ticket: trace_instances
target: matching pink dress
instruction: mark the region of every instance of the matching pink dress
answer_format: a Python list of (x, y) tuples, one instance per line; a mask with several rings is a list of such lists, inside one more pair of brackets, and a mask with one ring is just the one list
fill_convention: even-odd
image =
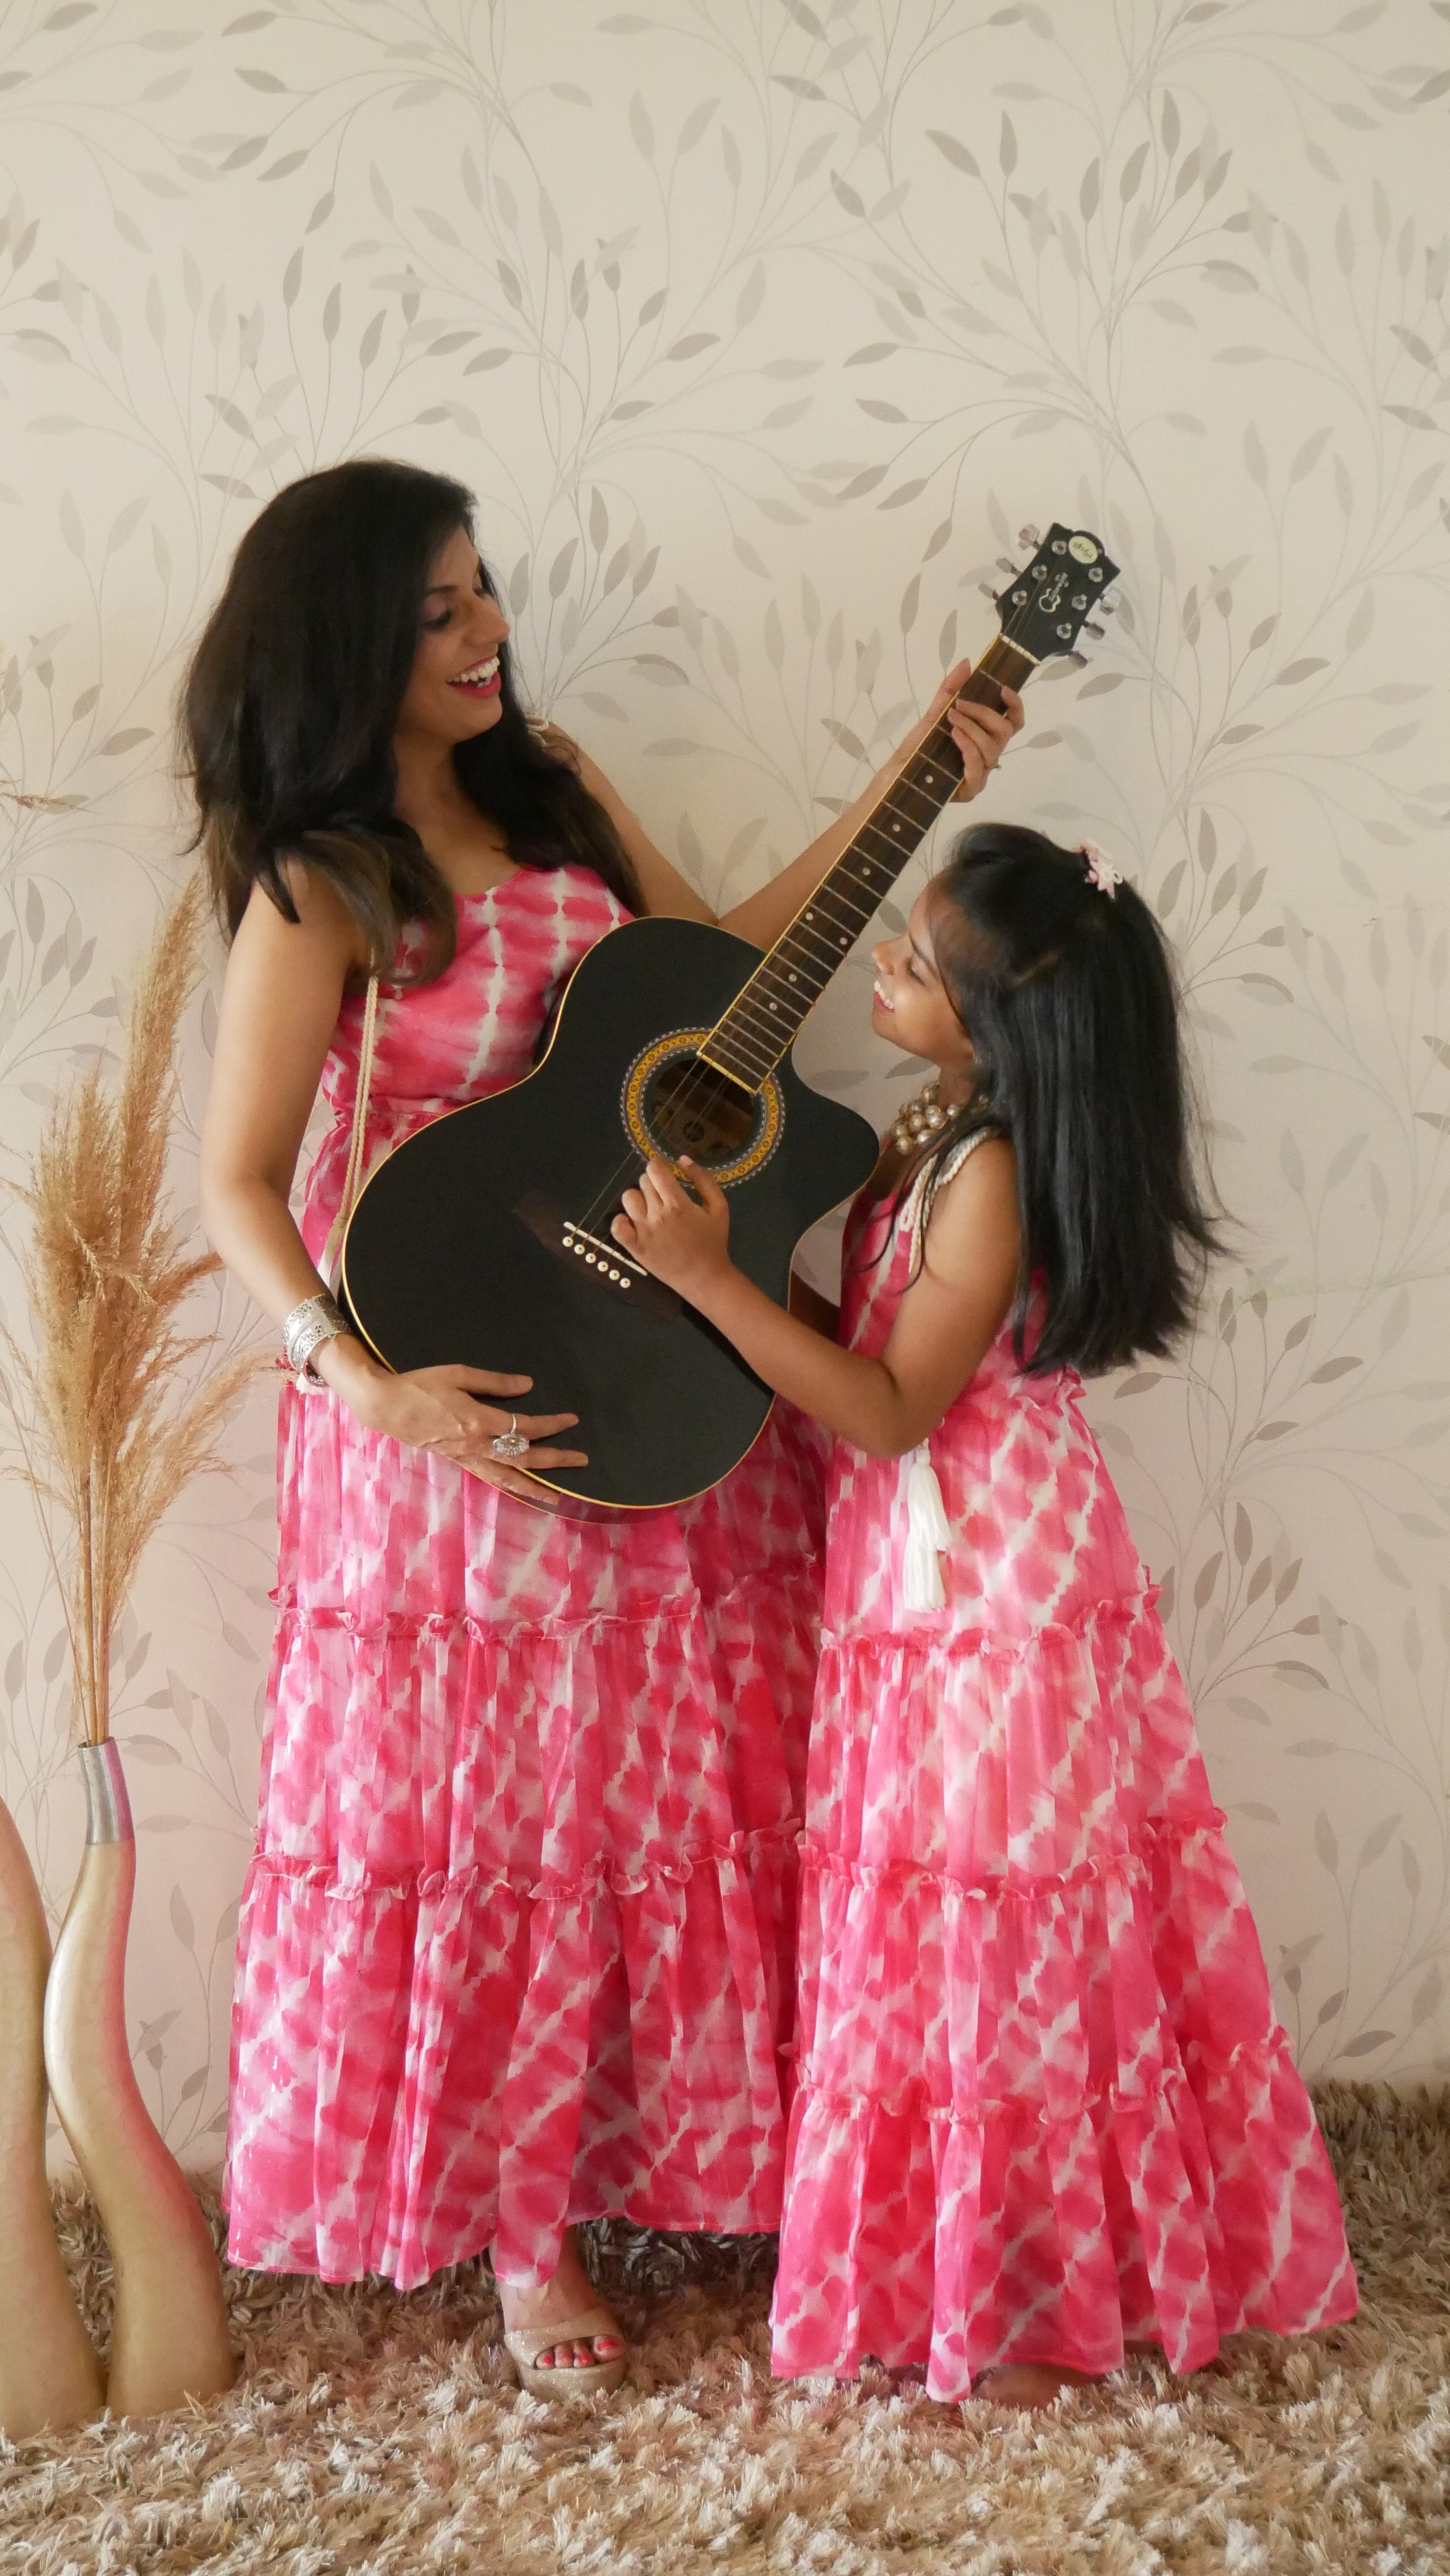
[[(498, 2272), (521, 2284), (550, 2276), (566, 2221), (610, 2211), (672, 2230), (768, 2230), (779, 2221), (785, 2125), (782, 2079), (792, 2020), (796, 1849), (818, 1626), (820, 1449), (810, 1425), (780, 1412), (746, 1461), (717, 1491), (683, 1508), (594, 1525), (546, 1517), (439, 1459), (363, 1429), (331, 1395), (288, 1388), (280, 1398), (278, 1614), (257, 1838), (240, 1924), (227, 2187), (234, 2261), (344, 2280), (379, 2271), (406, 2288), (493, 2242)], [(435, 985), (382, 991), (368, 1125), (369, 1163), (431, 1116), (520, 1078), (561, 979), (622, 912), (592, 873), (568, 866), (460, 900), (457, 960)], [(335, 1119), (307, 1183), (304, 1237), (319, 1258), (344, 1184), (362, 1008), (347, 1003), (323, 1077)]]
[[(1274, 2014), (1259, 1941), (1207, 1782), (1190, 1710), (1119, 1502), (1082, 1411), (1076, 1374), (1022, 1375), (1005, 1330), (928, 1443), (952, 1536), (940, 1558), (946, 1605), (923, 1615), (903, 1605), (907, 1461), (878, 1461), (838, 1441), (829, 1478), (825, 1632), (812, 1733), (802, 1869), (798, 2067), (772, 2349), (776, 2373), (854, 2372), (863, 2356), (925, 2368), (931, 2395), (964, 2397), (974, 2374), (1009, 2358), (1103, 2372), (1120, 2363), (1125, 2338), (1158, 2340), (1175, 2370), (1200, 2367), (1231, 2329), (1300, 2332), (1353, 2315), (1357, 2298), (1334, 2182), (1311, 2107)], [(919, 1207), (857, 1204), (848, 1232), (842, 1334), (857, 1351), (879, 1355), (913, 1268)]]
[[(1146, 1580), (1070, 1374), (1024, 1378), (1004, 1332), (929, 1443), (952, 1529), (942, 1610), (914, 1615), (901, 1601), (905, 1468), (837, 1444), (831, 1478), (825, 1649), (816, 1681), (820, 1532), (816, 1435), (784, 1407), (734, 1476), (686, 1508), (593, 1525), (545, 1517), (438, 1459), (362, 1429), (329, 1393), (281, 1395), (278, 1614), (257, 1843), (241, 1914), (227, 2185), (234, 2261), (343, 2279), (379, 2271), (406, 2288), (493, 2242), (499, 2274), (522, 2284), (551, 2274), (565, 2223), (610, 2210), (668, 2229), (767, 2230), (781, 2218), (801, 1796), (812, 1685), (817, 1685), (803, 1856), (798, 2068), (773, 2346), (778, 2372), (853, 2371), (863, 2356), (920, 2364), (943, 2399), (1004, 2357), (1111, 2369), (1126, 2337), (1156, 2337), (1179, 2370), (1207, 2361), (1228, 2329), (1299, 2331), (1353, 2314), (1356, 2294), (1329, 2164), (1270, 1997), (1260, 1948)], [(521, 1077), (560, 980), (621, 912), (596, 877), (570, 866), (460, 901), (458, 958), (436, 985), (383, 992), (368, 1124), (370, 1162), (429, 1117)], [(859, 1206), (851, 1224), (843, 1326), (854, 1348), (879, 1353), (912, 1268), (915, 1215)], [(362, 1010), (346, 1004), (323, 1078), (335, 1119), (308, 1180), (303, 1234), (320, 1257), (346, 1166)]]

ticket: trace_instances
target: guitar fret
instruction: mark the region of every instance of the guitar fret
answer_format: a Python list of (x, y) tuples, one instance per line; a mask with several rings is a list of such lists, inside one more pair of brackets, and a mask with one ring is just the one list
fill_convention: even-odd
[(856, 846), (863, 847), (868, 833), (881, 841), (887, 856), (882, 858), (868, 852), (869, 863), (885, 871), (889, 883), (894, 883), (901, 870), (904, 855), (901, 841), (893, 838), (882, 826), (873, 819), (864, 824)]
[(799, 979), (795, 978), (795, 991), (790, 991), (781, 979), (779, 970), (768, 964), (760, 969), (745, 988), (734, 1007), (756, 988), (770, 995), (772, 1008), (783, 1004), (790, 1009), (800, 1000)]
[(751, 1028), (745, 1020), (739, 1016), (742, 997), (738, 997), (719, 1026), (728, 1033), (732, 1042), (738, 1041), (742, 1047), (765, 1054), (769, 1059), (770, 1045), (768, 1038)]
[[(769, 1027), (773, 1035), (792, 1023), (798, 1028), (817, 995), (813, 994), (804, 1000), (798, 991), (748, 1004), (763, 1026)], [(743, 993), (734, 1007), (737, 1011), (747, 999)]]
[(839, 944), (838, 923), (848, 926), (852, 942), (877, 908), (873, 902), (869, 907), (851, 903), (834, 890), (827, 900), (830, 907), (825, 913), (832, 932)]
[(896, 819), (888, 825), (877, 825), (877, 830), (901, 866), (914, 850), (923, 834), (925, 826), (907, 813), (899, 810), (889, 797), (884, 799), (878, 811), (891, 813)]
[(811, 909), (823, 912), (828, 928), (834, 929), (837, 920), (854, 921), (854, 929), (858, 930), (876, 908), (875, 904), (864, 905), (844, 894), (838, 886), (828, 883), (819, 889)]
[(792, 930), (788, 930), (775, 954), (782, 962), (786, 955), (786, 948), (790, 948), (799, 963), (786, 969), (786, 982), (796, 981), (796, 976), (811, 976), (822, 961), (805, 952)]
[(825, 947), (824, 936), (820, 931), (808, 929), (802, 924), (796, 924), (789, 935), (796, 943), (806, 949), (806, 963), (814, 965), (821, 961), (810, 957), (807, 943), (814, 941), (821, 945), (832, 969), (839, 963), (839, 952)]
[[(780, 1033), (780, 1005), (751, 999), (751, 986), (746, 986), (732, 1007), (732, 1024), (737, 1014), (752, 1013), (771, 1040)], [(745, 1035), (759, 1044), (755, 1032), (743, 1020), (740, 1024)], [(773, 1011), (776, 1015), (774, 1026), (769, 1016)]]
[(864, 898), (871, 911), (875, 911), (896, 882), (899, 870), (881, 861), (874, 861), (877, 876), (875, 881), (867, 879), (860, 880)]
[[(932, 791), (909, 780), (899, 781), (892, 793), (892, 811), (900, 813), (912, 828), (923, 833), (935, 820), (945, 799), (937, 797)], [(911, 810), (912, 800), (925, 809), (923, 813), (915, 813)]]
[(776, 1004), (773, 1016), (770, 1004), (748, 1000), (748, 988), (732, 1006), (726, 1022), (733, 1033), (738, 1033), (743, 1043), (758, 1050), (763, 1047), (773, 1055), (784, 1033), (788, 1042), (800, 1025), (806, 1012), (795, 1012), (789, 1002), (784, 1006)]

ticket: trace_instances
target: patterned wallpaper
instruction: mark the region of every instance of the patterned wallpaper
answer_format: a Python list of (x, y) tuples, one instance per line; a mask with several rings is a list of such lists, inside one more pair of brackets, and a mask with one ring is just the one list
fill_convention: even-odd
[[(1447, 272), (1443, 187), (1450, 17), (1444, 0), (654, 0), (273, 0), (18, 0), (0, 16), (1, 782), (9, 838), (0, 876), (0, 1137), (23, 1149), (58, 1081), (111, 1044), (133, 966), (182, 863), (168, 711), (181, 655), (254, 508), (295, 473), (364, 449), (416, 457), (469, 479), (533, 693), (577, 732), (710, 896), (735, 900), (844, 801), (951, 659), (993, 631), (979, 588), (1023, 521), (1081, 517), (1124, 564), (1122, 610), (1091, 662), (1043, 674), (993, 807), (1107, 845), (1157, 904), (1182, 954), (1233, 1244), (1190, 1353), (1099, 1385), (1091, 1405), (1170, 1615), (1288, 2022), (1308, 2070), (1374, 2076), (1450, 2070), (1449, 1361), (1442, 1347), (1450, 1208), (1450, 1043), (1445, 1014)], [(252, 1811), (272, 1564), (271, 1407), (260, 1390), (233, 1431), (234, 1472), (189, 1492), (150, 1554), (123, 1637), (117, 1714), (142, 1829), (129, 2013), (148, 2093), (180, 2153), (213, 2159), (222, 2115), (230, 1947)], [(0, 1779), (60, 1909), (81, 1836), (60, 1619), (23, 1488), (0, 1486)], [(916, 1079), (871, 1041), (858, 956), (802, 1042), (814, 1078), (879, 1115)], [(187, 1206), (215, 1004), (190, 1031), (176, 1188)], [(230, 1289), (205, 1311), (230, 1345), (256, 1328)], [(0, 1299), (21, 1331), (9, 1210)]]

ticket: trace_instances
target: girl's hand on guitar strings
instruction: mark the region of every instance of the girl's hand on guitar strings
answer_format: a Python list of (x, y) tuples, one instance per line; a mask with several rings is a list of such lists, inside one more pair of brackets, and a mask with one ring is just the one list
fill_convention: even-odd
[(968, 801), (979, 794), (1025, 720), (1021, 695), (1004, 685), (1001, 690), (1003, 708), (961, 700), (959, 694), (972, 674), (972, 663), (963, 660), (946, 675), (926, 715), (902, 744), (902, 756), (911, 751), (941, 717), (947, 716), (948, 727), (963, 764), (963, 782), (952, 801)]
[(404, 1443), (450, 1460), (464, 1472), (545, 1508), (558, 1508), (555, 1499), (528, 1471), (587, 1465), (587, 1454), (548, 1443), (577, 1424), (574, 1413), (516, 1414), (517, 1429), (531, 1443), (527, 1467), (496, 1459), (490, 1446), (494, 1438), (509, 1431), (518, 1401), (534, 1383), (526, 1374), (485, 1371), (462, 1364), (446, 1364), (395, 1374), (380, 1366), (352, 1336), (339, 1336), (322, 1348), (320, 1369), (360, 1423)]
[(689, 1301), (697, 1304), (711, 1283), (729, 1271), (729, 1210), (726, 1196), (708, 1172), (683, 1155), (679, 1165), (697, 1196), (691, 1198), (668, 1163), (656, 1157), (645, 1169), (639, 1187), (622, 1193), (622, 1214), (613, 1221), (612, 1234), (645, 1268)]

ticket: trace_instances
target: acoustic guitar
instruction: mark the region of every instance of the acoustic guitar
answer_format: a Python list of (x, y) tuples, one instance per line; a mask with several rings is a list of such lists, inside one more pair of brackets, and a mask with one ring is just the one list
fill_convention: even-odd
[[(866, 1181), (878, 1158), (878, 1138), (867, 1120), (807, 1086), (789, 1052), (801, 1025), (960, 781), (960, 765), (943, 720), (909, 757), (855, 836), (768, 954), (713, 925), (645, 917), (606, 934), (572, 973), (542, 1062), (511, 1088), (437, 1117), (395, 1149), (362, 1188), (342, 1242), (341, 1289), (355, 1326), (394, 1371), (452, 1362), (530, 1374), (532, 1410), (574, 1410), (589, 1465), (540, 1478), (573, 1516), (657, 1508), (695, 1497), (728, 1474), (763, 1430), (773, 1395), (705, 1319), (621, 1250), (610, 1223), (649, 1157), (691, 1155), (731, 1194), (731, 1257), (771, 1298), (784, 1303), (797, 1241)], [(1056, 524), (996, 599), (1002, 627), (971, 675), (964, 696), (991, 704), (1051, 655), (1070, 653), (1117, 572), (1095, 535)]]

